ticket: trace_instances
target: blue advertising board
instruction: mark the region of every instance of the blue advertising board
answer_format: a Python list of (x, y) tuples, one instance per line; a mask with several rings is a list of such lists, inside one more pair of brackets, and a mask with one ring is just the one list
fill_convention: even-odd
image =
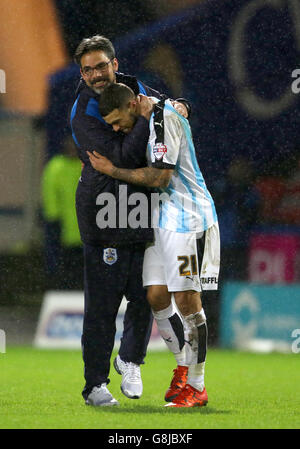
[(270, 350), (275, 349), (282, 349), (293, 352), (293, 347), (294, 340), (300, 333), (300, 285), (278, 285), (274, 286), (232, 282), (225, 284), (222, 290), (221, 301), (220, 328), (220, 342), (222, 346), (229, 347), (251, 349), (269, 348)]
[[(80, 349), (84, 314), (84, 293), (80, 291), (49, 291), (45, 293), (42, 305), (35, 336), (34, 345), (40, 348), (55, 348)], [(119, 347), (123, 332), (123, 323), (127, 305), (126, 297), (123, 297), (116, 319), (115, 350)], [(154, 321), (148, 348), (150, 350), (166, 350), (167, 346), (158, 331), (156, 323)], [(0, 352), (5, 350), (5, 334), (1, 334), (0, 328)]]

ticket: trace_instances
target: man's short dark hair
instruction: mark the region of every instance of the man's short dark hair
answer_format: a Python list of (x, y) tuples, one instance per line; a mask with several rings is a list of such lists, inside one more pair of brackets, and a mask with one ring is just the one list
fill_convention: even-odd
[(77, 64), (81, 66), (81, 59), (85, 54), (90, 53), (94, 51), (103, 51), (110, 60), (115, 58), (115, 50), (111, 41), (103, 36), (99, 35), (94, 36), (89, 38), (85, 38), (81, 41), (76, 50), (74, 55), (74, 59)]
[(127, 105), (132, 98), (133, 100), (136, 96), (132, 89), (124, 84), (120, 83), (113, 83), (105, 88), (101, 94), (99, 102), (99, 108), (100, 114), (104, 117), (111, 113), (115, 109), (121, 109)]

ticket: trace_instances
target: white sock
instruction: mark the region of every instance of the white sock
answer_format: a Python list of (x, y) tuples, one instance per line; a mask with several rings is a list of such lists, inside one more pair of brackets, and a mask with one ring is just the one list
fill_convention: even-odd
[(205, 384), (204, 385), (204, 380), (205, 362), (200, 363), (195, 365), (192, 365), (189, 367), (187, 383), (194, 387), (195, 388), (201, 391), (203, 391)]
[(184, 317), (185, 331), (185, 339), (190, 342), (186, 344), (186, 361), (189, 366), (188, 383), (198, 390), (202, 391), (204, 388), (204, 372), (206, 355), (207, 345), (207, 333), (206, 318), (203, 307), (200, 312)]
[(154, 317), (156, 321), (158, 329), (168, 348), (174, 355), (178, 364), (182, 365), (185, 360), (184, 333), (184, 329), (182, 320), (180, 316), (172, 303), (166, 308), (160, 311), (152, 311)]
[(186, 363), (186, 354), (185, 345), (180, 352), (176, 354), (174, 354), (177, 364), (177, 366), (187, 366)]

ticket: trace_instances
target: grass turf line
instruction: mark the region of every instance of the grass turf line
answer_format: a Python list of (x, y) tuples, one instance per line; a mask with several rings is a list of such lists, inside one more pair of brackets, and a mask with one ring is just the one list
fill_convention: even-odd
[(173, 355), (166, 352), (149, 352), (141, 369), (144, 386), (143, 397), (138, 400), (131, 400), (122, 395), (120, 388), (121, 377), (111, 368), (109, 390), (120, 403), (120, 407), (98, 408), (86, 406), (81, 396), (83, 384), (83, 364), (80, 351), (62, 350), (42, 350), (30, 347), (8, 347), (6, 354), (0, 354), (0, 429), (288, 429), (299, 429), (300, 415), (299, 390), (300, 380), (300, 354), (258, 354), (212, 349), (208, 351), (206, 367), (206, 386), (209, 398), (208, 406), (202, 408), (182, 409), (170, 409), (164, 407), (164, 394), (170, 382), (172, 371), (175, 366)]

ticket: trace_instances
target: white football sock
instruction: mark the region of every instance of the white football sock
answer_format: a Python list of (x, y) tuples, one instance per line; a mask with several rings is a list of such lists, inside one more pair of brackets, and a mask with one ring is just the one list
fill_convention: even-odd
[(205, 362), (200, 363), (195, 365), (192, 365), (189, 367), (187, 383), (194, 387), (195, 388), (201, 391), (204, 389), (205, 383), (204, 385), (204, 380)]
[(174, 355), (176, 359), (178, 365), (183, 365), (185, 361), (184, 331), (183, 323), (181, 318), (177, 311), (172, 302), (167, 308), (160, 311), (152, 311), (154, 317), (156, 321), (158, 329), (168, 348)]
[(202, 391), (204, 387), (204, 373), (207, 345), (207, 333), (206, 316), (202, 307), (201, 311), (184, 317), (185, 331), (185, 339), (190, 343), (186, 343), (186, 361), (189, 366), (188, 383), (198, 390)]

